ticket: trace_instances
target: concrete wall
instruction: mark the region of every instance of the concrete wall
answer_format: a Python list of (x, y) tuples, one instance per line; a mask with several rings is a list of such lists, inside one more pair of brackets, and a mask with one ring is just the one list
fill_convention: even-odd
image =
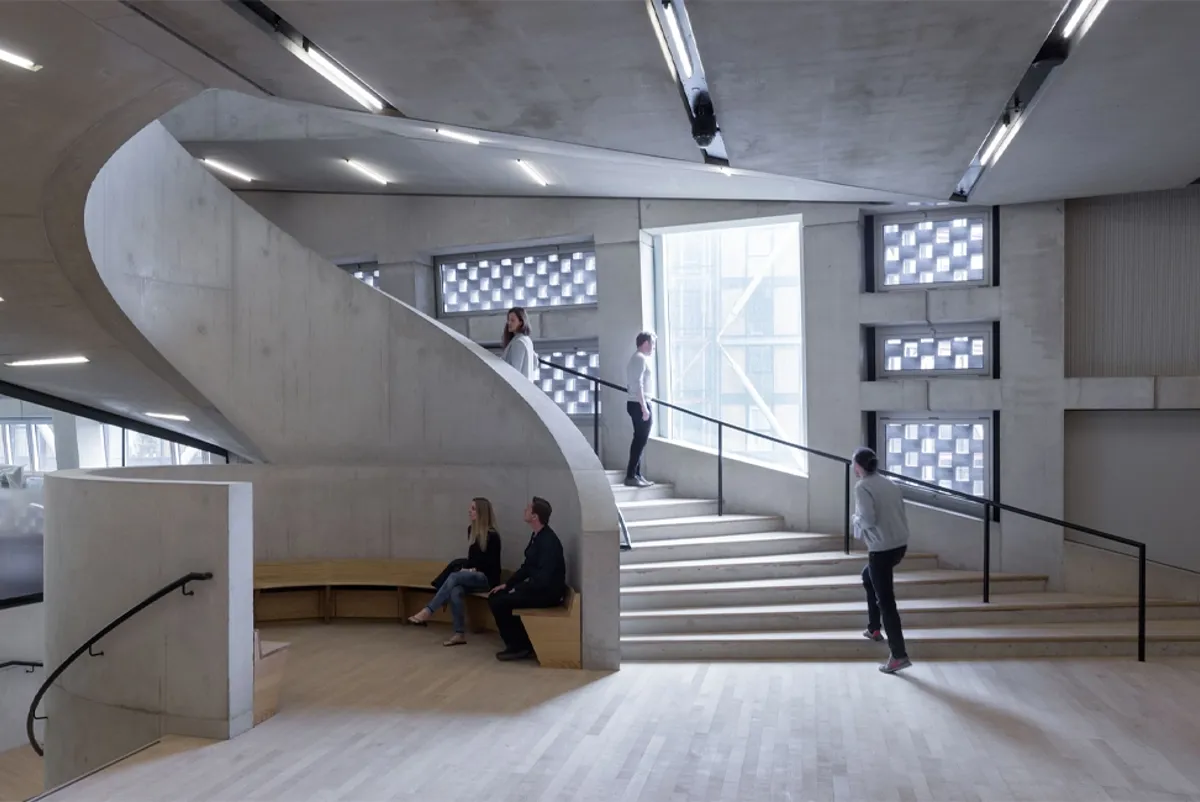
[[(86, 221), (89, 248), (107, 288), (141, 333), (246, 436), (271, 463), (290, 466), (405, 467), (404, 478), (419, 474), (426, 490), (437, 484), (462, 505), (481, 490), (502, 498), (521, 498), (533, 485), (556, 505), (555, 528), (578, 534), (577, 566), (586, 632), (584, 667), (615, 668), (619, 661), (617, 613), (618, 536), (615, 503), (598, 459), (571, 420), (543, 393), (502, 362), (457, 333), (340, 270), (252, 210), (201, 166), (156, 122), (127, 142), (102, 169), (87, 200)], [(331, 549), (345, 539), (371, 537), (370, 527), (358, 530), (326, 517)], [(427, 519), (416, 504), (394, 510), (397, 528), (418, 532)], [(502, 487), (483, 476), (515, 477)], [(395, 493), (395, 486), (385, 482), (376, 492)]]
[[(47, 674), (45, 668), (28, 671), (23, 667), (10, 667), (0, 671), (0, 752), (18, 747), (27, 743), (25, 724), (28, 709), (34, 695)], [(0, 662), (11, 660), (44, 661), (45, 649), (45, 604), (31, 604), (0, 610)], [(35, 734), (41, 738), (44, 733), (42, 722), (35, 722)]]
[(169, 733), (225, 740), (253, 726), (253, 544), (251, 487), (241, 484), (150, 481), (130, 478), (117, 469), (109, 471), (68, 471), (47, 478), (45, 648), (47, 665), (57, 666), (92, 635), (163, 586), (189, 572), (213, 572), (213, 580), (193, 584), (194, 596), (171, 593), (117, 628), (97, 645), (103, 656), (83, 656), (58, 679), (46, 698), (45, 772), (47, 788), (63, 783)]

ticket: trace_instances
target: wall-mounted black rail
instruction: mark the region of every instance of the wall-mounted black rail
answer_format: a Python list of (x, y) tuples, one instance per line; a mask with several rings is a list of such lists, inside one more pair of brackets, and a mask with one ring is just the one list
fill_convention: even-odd
[[(991, 558), (991, 525), (993, 514), (1001, 510), (1017, 515), (1103, 539), (1136, 550), (1138, 563), (1138, 660), (1144, 663), (1146, 644), (1146, 543), (1122, 537), (1004, 503), (946, 488), (881, 469), (880, 474), (924, 490), (979, 504), (983, 523), (982, 596), (984, 604), (990, 602)], [(844, 472), (843, 494), (844, 506), (844, 552), (850, 554), (851, 536), (850, 514), (851, 474), (851, 459), (760, 433), (653, 397), (652, 402), (661, 407), (685, 414), (717, 426), (717, 491), (718, 515), (724, 515), (723, 444), (723, 430), (728, 429), (801, 451), (842, 465)], [(541, 365), (593, 382), (594, 388), (593, 432), (595, 449), (599, 454), (600, 394), (602, 387), (626, 393), (627, 387), (539, 358)]]
[(10, 660), (8, 661), (0, 662), (0, 670), (11, 667), (18, 666), (26, 667), (26, 673), (32, 673), (36, 668), (43, 667), (43, 663), (39, 661)]
[(104, 652), (92, 653), (92, 647), (105, 636), (126, 621), (164, 597), (177, 590), (181, 590), (184, 595), (193, 595), (194, 591), (188, 591), (186, 586), (192, 582), (211, 580), (214, 575), (210, 572), (191, 572), (175, 580), (149, 596), (101, 629), (73, 652), (53, 671), (47, 677), (34, 696), (27, 714), (26, 727), (28, 741), (38, 755), (43, 755), (43, 750), (34, 733), (34, 722), (45, 717), (36, 715), (37, 708), (45, 694), (66, 669), (85, 653), (102, 656)]

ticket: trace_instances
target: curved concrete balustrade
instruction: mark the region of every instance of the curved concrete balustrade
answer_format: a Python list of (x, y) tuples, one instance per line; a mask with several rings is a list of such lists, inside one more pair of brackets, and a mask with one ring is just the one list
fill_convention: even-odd
[(252, 490), (246, 483), (153, 480), (132, 477), (125, 471), (64, 471), (46, 479), (46, 669), (51, 671), (96, 632), (161, 588), (189, 572), (213, 572), (212, 580), (194, 584), (188, 597), (176, 592), (164, 597), (109, 634), (95, 647), (102, 656), (82, 655), (53, 685), (44, 701), (46, 788), (69, 781), (166, 734), (175, 734), (220, 739), (233, 737), (251, 728), (253, 712), (253, 622)]

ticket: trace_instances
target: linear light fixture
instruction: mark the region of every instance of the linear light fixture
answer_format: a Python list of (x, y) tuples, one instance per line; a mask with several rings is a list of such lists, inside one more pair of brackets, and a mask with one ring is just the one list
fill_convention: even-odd
[(190, 422), (190, 418), (184, 415), (169, 413), (146, 412), (147, 417), (156, 419), (181, 422)]
[(549, 183), (533, 165), (528, 162), (517, 158), (516, 163), (532, 180), (541, 186), (547, 186)]
[(733, 177), (735, 174), (731, 168), (727, 166), (722, 166), (717, 168), (718, 172), (728, 177)]
[(344, 159), (346, 164), (361, 174), (372, 180), (384, 185), (389, 183), (388, 179), (384, 178), (382, 175), (363, 164), (353, 159)]
[(656, 0), (646, 0), (646, 5), (647, 11), (652, 23), (652, 27), (659, 43), (662, 54), (670, 72), (671, 76), (673, 82), (678, 82), (678, 73), (663, 31), (661, 23), (656, 10)]
[(436, 128), (434, 132), (443, 137), (460, 142), (473, 145), (480, 145), (482, 140), (474, 136), (449, 129), (440, 128)]
[(9, 367), (30, 367), (53, 366), (84, 364), (89, 362), (88, 357), (76, 355), (70, 356), (45, 358), (21, 360), (5, 363)]
[(1070, 39), (1077, 29), (1080, 39), (1087, 32), (1109, 0), (1082, 0), (1068, 18), (1062, 29), (1061, 36), (1066, 39)]
[(985, 167), (995, 163), (1002, 155), (1014, 137), (1019, 127), (1019, 118), (1014, 119), (1010, 117), (1001, 122), (1000, 126), (996, 129), (991, 139), (980, 157), (980, 164)]
[(690, 79), (693, 74), (693, 63), (684, 39), (681, 26), (676, 12), (675, 3), (670, 0), (662, 0), (667, 23), (667, 27), (674, 45), (676, 54), (680, 61), (680, 66), (685, 77)]
[(338, 65), (310, 42), (306, 40), (301, 51), (307, 63), (323, 77), (370, 111), (382, 111), (385, 105), (372, 91)]
[(200, 160), (213, 169), (237, 179), (249, 183), (255, 179), (245, 173), (222, 162), (208, 158)]
[(0, 49), (0, 62), (4, 62), (17, 67), (33, 72), (41, 70), (42, 66), (35, 63), (32, 60), (8, 51)]

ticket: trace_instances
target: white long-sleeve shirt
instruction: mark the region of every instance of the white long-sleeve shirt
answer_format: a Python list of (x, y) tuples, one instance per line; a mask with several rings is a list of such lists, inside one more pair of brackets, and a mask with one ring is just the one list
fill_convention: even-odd
[(502, 358), (510, 365), (519, 371), (528, 379), (533, 380), (536, 374), (538, 363), (532, 340), (528, 335), (518, 334), (511, 339), (503, 351)]
[(644, 403), (649, 404), (654, 392), (654, 378), (653, 369), (650, 358), (639, 349), (632, 356), (627, 366), (627, 382), (628, 400), (637, 403)]
[(853, 518), (854, 536), (865, 543), (869, 552), (887, 551), (907, 545), (910, 536), (903, 497), (900, 487), (887, 478), (876, 474), (868, 474), (858, 481), (854, 489), (855, 511)]

